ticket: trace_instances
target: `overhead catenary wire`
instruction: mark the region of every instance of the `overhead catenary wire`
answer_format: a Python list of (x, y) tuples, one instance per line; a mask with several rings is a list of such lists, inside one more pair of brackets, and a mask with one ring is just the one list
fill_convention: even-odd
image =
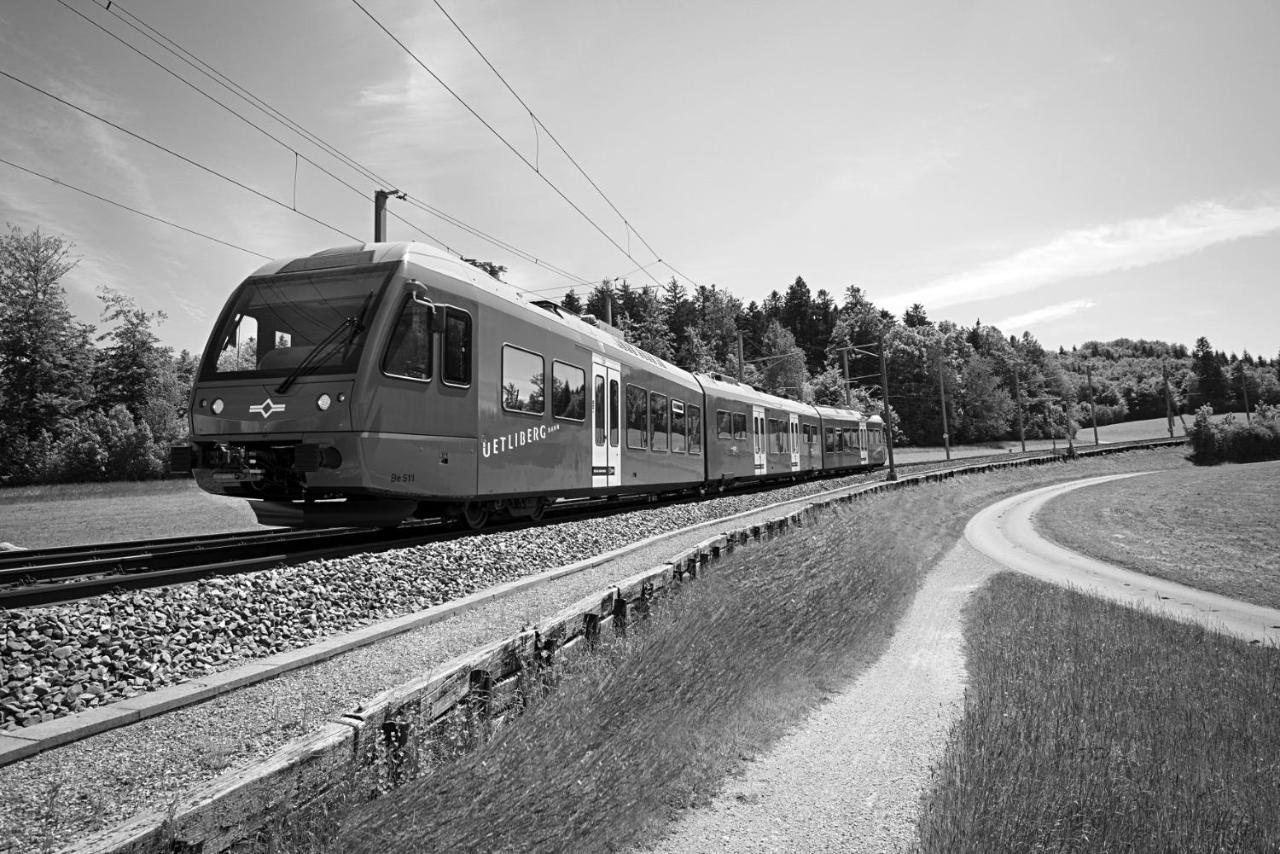
[[(124, 24), (278, 122), (379, 186), (397, 186), (396, 182), (391, 181), (334, 146), (146, 22), (117, 3), (100, 6)], [(331, 178), (364, 198), (369, 194), (350, 184), (220, 100), (68, 5), (64, 0), (57, 1), (152, 63), (293, 153)], [(586, 285), (590, 280), (566, 270), (433, 206), (409, 198), (411, 205), (485, 242), (512, 253), (533, 264)], [(391, 210), (391, 216), (451, 252), (461, 255), (446, 242)]]
[(337, 227), (308, 214), (294, 209), (288, 204), (229, 176), (120, 125), (100, 115), (60, 97), (0, 68), (0, 75), (49, 98), (65, 106), (111, 127), (133, 138), (205, 172), (287, 210), (312, 222), (353, 240), (359, 241), (357, 237)]
[[(652, 263), (660, 263), (697, 287), (698, 283), (684, 274), (662, 259), (661, 255), (630, 222), (622, 212), (590, 176), (580, 164), (498, 70), (483, 52), (444, 7), (439, 0), (432, 1), (486, 65), (502, 83), (507, 90), (528, 113), (534, 125), (536, 139), (539, 126), (561, 152), (620, 219), (629, 234), (634, 234), (657, 260)], [(541, 171), (535, 167), (535, 171)]]
[(163, 218), (145, 212), (71, 184), (60, 179), (21, 165), (0, 157), (0, 162), (26, 173), (138, 215), (233, 249), (271, 261), (271, 257), (239, 245), (223, 240)]
[[(613, 246), (626, 257), (636, 264), (641, 263), (575, 202), (571, 199), (530, 160), (440, 77), (398, 37), (375, 16), (358, 0), (351, 1), (358, 8), (408, 56), (440, 85), (475, 118), (496, 137), (519, 159), (536, 174), (559, 196)], [(648, 273), (656, 284), (661, 284), (657, 278)]]

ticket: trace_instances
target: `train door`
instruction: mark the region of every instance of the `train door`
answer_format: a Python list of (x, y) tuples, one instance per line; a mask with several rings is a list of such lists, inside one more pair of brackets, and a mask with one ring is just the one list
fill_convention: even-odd
[(867, 425), (863, 421), (859, 426), (859, 430), (858, 434), (859, 438), (860, 463), (865, 466), (869, 461), (869, 439)]
[(621, 483), (620, 414), (620, 364), (597, 354), (592, 355), (592, 486), (596, 488), (616, 487)]
[(798, 414), (793, 413), (789, 415), (789, 430), (788, 434), (789, 446), (790, 468), (793, 472), (799, 470), (800, 464), (799, 431), (799, 418)]
[(753, 427), (754, 469), (757, 474), (762, 474), (766, 472), (766, 458), (767, 444), (766, 423), (763, 406), (753, 406)]

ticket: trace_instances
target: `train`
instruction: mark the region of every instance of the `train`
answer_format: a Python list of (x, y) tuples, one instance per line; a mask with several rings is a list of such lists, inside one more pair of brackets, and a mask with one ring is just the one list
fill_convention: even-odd
[(203, 352), (193, 385), (187, 441), (171, 448), (170, 469), (192, 475), (200, 488), (212, 493), (249, 499), (259, 523), (295, 527), (394, 526), (412, 518), (450, 517), (477, 529), (499, 516), (539, 520), (553, 503), (571, 499), (717, 491), (749, 483), (873, 469), (885, 463), (884, 422), (849, 408), (815, 406), (769, 394), (720, 374), (692, 373), (629, 344), (614, 326), (529, 294), (428, 244), (383, 242), (341, 247), (263, 264), (230, 294)]

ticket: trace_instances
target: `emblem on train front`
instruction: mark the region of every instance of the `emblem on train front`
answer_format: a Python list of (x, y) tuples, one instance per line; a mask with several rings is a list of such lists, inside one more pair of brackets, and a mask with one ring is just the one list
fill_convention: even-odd
[(269, 397), (261, 404), (249, 406), (249, 413), (261, 414), (265, 420), (274, 412), (284, 412), (286, 409), (286, 404), (274, 404)]

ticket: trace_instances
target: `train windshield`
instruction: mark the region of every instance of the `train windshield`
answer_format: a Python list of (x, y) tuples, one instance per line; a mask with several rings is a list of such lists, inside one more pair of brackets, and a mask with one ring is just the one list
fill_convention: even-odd
[(288, 377), (301, 368), (308, 373), (354, 373), (367, 336), (366, 328), (376, 309), (378, 299), (391, 272), (385, 267), (257, 278), (246, 281), (237, 292), (208, 348), (201, 373), (203, 379)]

